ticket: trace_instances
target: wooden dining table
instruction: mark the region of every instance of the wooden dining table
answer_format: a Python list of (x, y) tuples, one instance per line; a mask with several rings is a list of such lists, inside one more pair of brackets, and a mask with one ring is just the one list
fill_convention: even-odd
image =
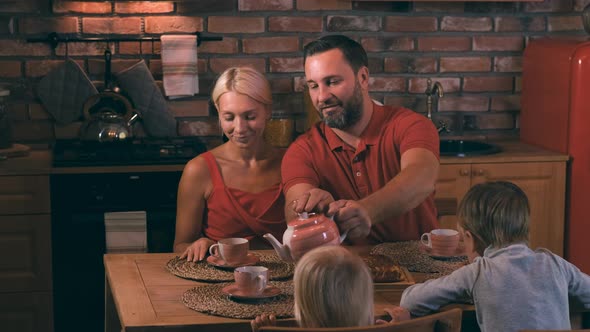
[[(118, 331), (132, 332), (183, 331), (251, 331), (249, 320), (228, 318), (210, 315), (192, 310), (183, 304), (181, 298), (184, 292), (193, 287), (208, 283), (185, 279), (175, 276), (166, 269), (166, 263), (177, 255), (173, 253), (150, 253), (148, 254), (108, 254), (104, 255), (105, 275), (105, 332)], [(399, 304), (403, 287), (386, 289), (376, 289), (374, 300), (375, 314), (383, 314), (385, 307)], [(463, 309), (462, 331), (478, 331), (473, 306), (466, 304), (453, 304), (447, 308), (458, 307)], [(572, 321), (574, 327), (582, 327), (589, 322), (587, 310), (574, 310)], [(427, 275), (419, 273), (411, 273), (416, 282), (422, 282)]]

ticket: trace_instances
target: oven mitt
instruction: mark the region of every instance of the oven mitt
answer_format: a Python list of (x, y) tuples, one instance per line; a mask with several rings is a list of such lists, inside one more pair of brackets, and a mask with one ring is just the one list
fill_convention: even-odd
[(66, 59), (64, 63), (50, 72), (44, 77), (40, 81), (37, 87), (37, 93), (43, 105), (59, 124), (66, 124), (80, 119), (83, 111), (83, 104), (89, 97), (98, 93), (96, 88), (82, 69), (76, 62), (70, 59)]
[(168, 109), (167, 103), (161, 91), (157, 85), (149, 69), (143, 60), (136, 64), (116, 74), (119, 85), (133, 101), (135, 108), (143, 120), (144, 128), (148, 135), (156, 137), (173, 137), (177, 136), (177, 125), (176, 120)]

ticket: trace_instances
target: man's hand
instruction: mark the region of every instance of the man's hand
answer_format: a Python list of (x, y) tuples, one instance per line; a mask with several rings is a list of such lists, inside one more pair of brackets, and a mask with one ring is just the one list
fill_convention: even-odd
[(339, 226), (341, 233), (348, 232), (348, 237), (352, 239), (359, 238), (364, 238), (368, 236), (371, 230), (372, 222), (369, 214), (366, 208), (357, 201), (351, 200), (339, 200), (330, 204), (327, 214), (329, 215), (333, 215), (335, 220)]
[(334, 202), (333, 196), (328, 192), (324, 190), (318, 188), (314, 188), (305, 192), (292, 201), (292, 206), (293, 210), (297, 213), (308, 212), (313, 212), (324, 213), (328, 210), (330, 203)]

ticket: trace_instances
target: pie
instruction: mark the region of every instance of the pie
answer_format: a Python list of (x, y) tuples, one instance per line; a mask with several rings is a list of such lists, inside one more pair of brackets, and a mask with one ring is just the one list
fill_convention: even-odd
[(362, 257), (369, 268), (373, 278), (373, 282), (397, 282), (403, 280), (404, 278), (403, 272), (401, 267), (395, 263), (395, 261), (387, 256), (379, 254), (372, 254)]

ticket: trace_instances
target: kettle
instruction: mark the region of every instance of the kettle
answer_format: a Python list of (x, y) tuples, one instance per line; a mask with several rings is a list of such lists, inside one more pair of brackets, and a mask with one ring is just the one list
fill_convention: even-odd
[(105, 80), (104, 84), (105, 88), (103, 92), (90, 96), (84, 103), (83, 108), (83, 112), (85, 120), (80, 130), (80, 138), (83, 140), (91, 140), (101, 142), (112, 142), (127, 139), (133, 137), (131, 126), (140, 116), (134, 111), (130, 100), (123, 95), (118, 88), (112, 88), (111, 75), (111, 53), (109, 49), (104, 52), (105, 62)]
[(137, 113), (134, 113), (129, 120), (126, 120), (124, 116), (116, 112), (108, 111), (104, 111), (93, 114), (88, 121), (85, 122), (81, 128), (81, 140), (92, 140), (100, 142), (109, 142), (127, 139), (132, 137), (132, 131), (131, 126), (137, 119), (139, 117)]
[(300, 258), (307, 252), (314, 248), (325, 245), (338, 245), (342, 243), (347, 236), (347, 232), (340, 235), (337, 225), (332, 219), (322, 214), (308, 213), (304, 213), (298, 214), (298, 218), (287, 223), (287, 230), (283, 233), (282, 245), (270, 232), (262, 236), (268, 240), (283, 261), (296, 261)]

